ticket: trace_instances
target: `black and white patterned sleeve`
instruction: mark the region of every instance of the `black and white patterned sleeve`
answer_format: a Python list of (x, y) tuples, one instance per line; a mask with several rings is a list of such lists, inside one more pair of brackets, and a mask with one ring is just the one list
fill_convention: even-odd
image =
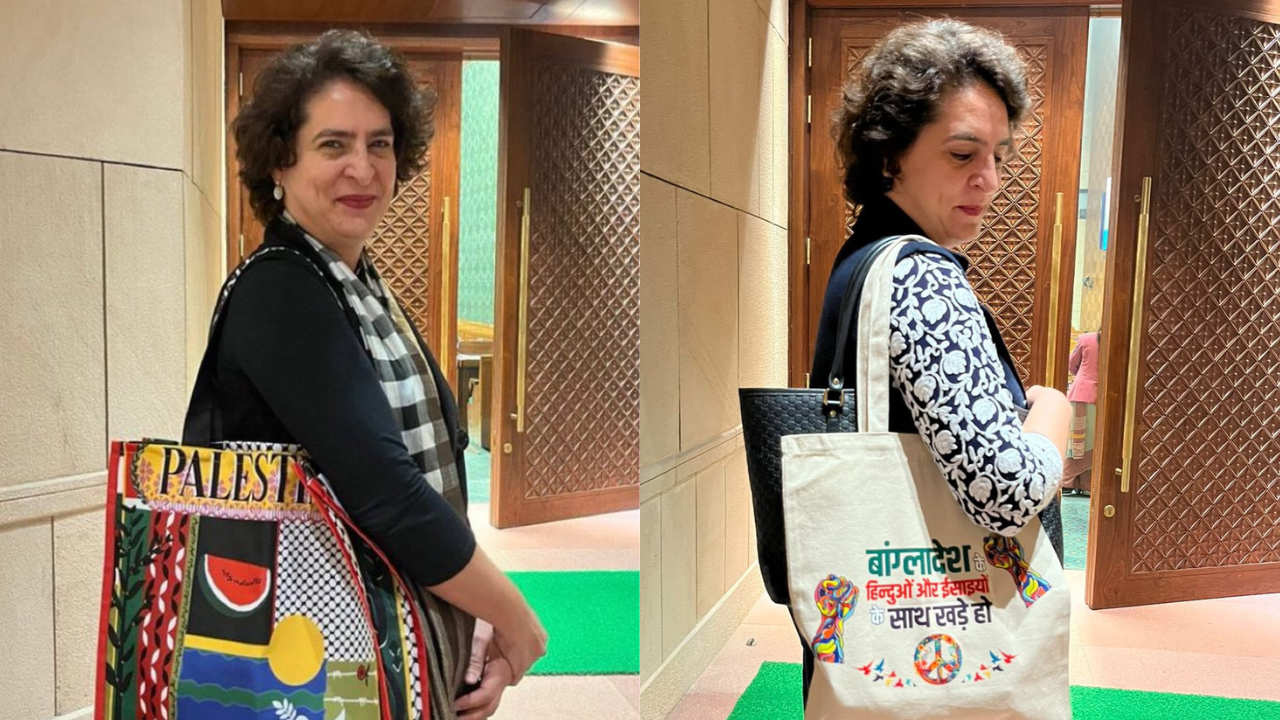
[(950, 261), (934, 255), (918, 254), (902, 259), (895, 267), (891, 319), (890, 364), (891, 385), (902, 395), (919, 431), (962, 508), (976, 524), (1002, 535), (1014, 535), (1051, 501), (1062, 479), (1062, 459), (1052, 441), (1040, 434), (1024, 433), (1005, 381), (1004, 371), (979, 303), (960, 268)]

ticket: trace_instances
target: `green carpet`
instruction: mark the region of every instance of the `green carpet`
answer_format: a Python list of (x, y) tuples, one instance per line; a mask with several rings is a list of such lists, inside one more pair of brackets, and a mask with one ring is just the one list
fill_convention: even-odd
[(639, 673), (639, 571), (575, 571), (571, 572), (514, 572), (508, 573), (537, 613), (549, 635), (547, 655), (533, 666), (530, 672), (535, 675), (598, 675)]
[[(1072, 685), (1071, 692), (1074, 720), (1280, 720), (1280, 703), (1215, 697), (1107, 689)], [(800, 664), (765, 662), (755, 678), (739, 700), (728, 720), (802, 720), (802, 672)]]
[(1062, 513), (1064, 540), (1064, 568), (1071, 570), (1085, 570), (1087, 559), (1088, 518), (1090, 498), (1082, 496), (1063, 496), (1062, 501)]

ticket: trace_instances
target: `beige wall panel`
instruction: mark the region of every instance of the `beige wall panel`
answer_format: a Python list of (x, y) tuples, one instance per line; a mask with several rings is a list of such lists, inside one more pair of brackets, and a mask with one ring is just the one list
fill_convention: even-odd
[(786, 43), (789, 31), (789, 19), (788, 0), (756, 0), (757, 4), (768, 19), (771, 26)]
[(678, 322), (676, 187), (643, 174), (641, 178), (640, 345), (640, 468), (680, 452), (679, 418), (680, 408)]
[[(776, 225), (783, 227), (788, 227), (789, 190), (788, 179), (789, 145), (788, 120), (788, 47), (783, 36), (771, 30), (767, 35), (765, 58), (765, 74), (768, 79), (768, 105), (771, 117), (772, 138), (769, 146), (771, 160), (768, 164), (767, 177), (761, 189), (761, 215)], [(821, 124), (815, 125), (816, 131), (825, 132), (825, 120), (815, 119)]]
[(185, 291), (185, 374), (184, 395), (188, 398), (207, 342), (208, 329), (222, 279), (222, 220), (208, 204), (205, 195), (188, 179), (184, 177), (183, 186), (186, 284)]
[(788, 312), (787, 301), (788, 256), (785, 231), (751, 215), (741, 215), (739, 219), (740, 314), (739, 349), (740, 381), (743, 387), (781, 387), (786, 385)]
[[(756, 151), (755, 182), (758, 199), (755, 215), (772, 221), (768, 204), (778, 183), (773, 144), (775, 116), (772, 100), (774, 95), (772, 84), (776, 79), (770, 71), (770, 52), (776, 52), (776, 34), (768, 23), (767, 17), (762, 16), (759, 37), (760, 72), (758, 83), (760, 89), (759, 100), (756, 110)], [(783, 172), (785, 178), (786, 170), (784, 165)]]
[(0, 248), (6, 259), (0, 266), (0, 337), (21, 340), (8, 343), (0, 363), (0, 395), (5, 405), (0, 422), (0, 487), (85, 473), (102, 467), (105, 447), (101, 166), (96, 163), (0, 152)]
[(224, 80), (224, 52), (223, 21), (220, 0), (190, 0), (191, 36), (190, 95), (191, 120), (190, 124), (192, 161), (188, 169), (196, 185), (219, 215), (223, 212), (224, 178), (224, 109), (225, 103)]
[(183, 174), (173, 171), (107, 165), (105, 169), (106, 306), (107, 330), (108, 433), (112, 439), (133, 439), (144, 437), (179, 438), (186, 402), (185, 286)]
[(641, 72), (645, 80), (644, 121), (641, 130), (642, 146), (641, 166), (643, 171), (703, 194), (710, 194), (710, 120), (707, 49), (708, 43), (708, 0), (680, 0), (679, 2), (641, 3), (641, 22), (646, 40), (641, 62)]
[(657, 497), (640, 505), (640, 573), (640, 682), (644, 683), (664, 660), (662, 637), (662, 497)]
[(697, 545), (697, 482), (691, 480), (676, 485), (661, 496), (661, 516), (660, 523), (662, 558), (662, 654), (664, 658), (670, 655), (693, 627), (698, 617), (696, 589)]
[(749, 523), (748, 516), (751, 512), (750, 489), (747, 474), (745, 453), (743, 449), (738, 448), (725, 458), (725, 585), (728, 589), (743, 575), (751, 561), (748, 555), (748, 533)]
[(49, 520), (1, 527), (0, 529), (0, 596), (0, 645), (9, 668), (0, 675), (0, 720), (28, 720), (52, 717), (55, 713), (54, 621), (53, 614), (54, 603), (52, 537)]
[(183, 167), (185, 153), (184, 86), (187, 63), (183, 24), (185, 3), (168, 0), (131, 0), (122, 3), (97, 0), (7, 0), (0, 28), (0, 48), (4, 48), (4, 62), (0, 62), (0, 122), (0, 148), (123, 162), (178, 169)]
[(103, 565), (105, 520), (103, 507), (86, 512), (53, 519), (53, 538), (55, 601), (56, 702), (57, 713), (64, 714), (92, 704), (96, 669), (97, 635), (101, 594), (101, 578)]
[(680, 190), (677, 195), (680, 371), (680, 418), (681, 450), (687, 450), (708, 439), (741, 424), (737, 397), (738, 379), (738, 308), (737, 213), (729, 207)]
[(759, 215), (760, 193), (760, 156), (771, 148), (759, 146), (761, 114), (764, 39), (767, 22), (754, 0), (710, 0), (710, 97), (711, 141), (711, 196), (733, 207)]
[(725, 593), (725, 464), (723, 459), (697, 475), (697, 614), (699, 618), (705, 616)]

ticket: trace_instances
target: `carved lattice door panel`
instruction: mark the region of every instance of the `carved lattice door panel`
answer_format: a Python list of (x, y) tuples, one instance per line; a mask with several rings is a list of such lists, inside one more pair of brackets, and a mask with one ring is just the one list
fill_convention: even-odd
[[(456, 216), (460, 165), (461, 83), (461, 57), (457, 55), (406, 53), (406, 58), (420, 86), (436, 97), (431, 111), (435, 130), (421, 174), (402, 185), (367, 248), (387, 283), (406, 310), (456, 390), (456, 319), (457, 228), (456, 217), (445, 218), (446, 213)], [(238, 214), (243, 241), (229, 244), (228, 268), (262, 244), (263, 230), (249, 207), (247, 190), (237, 181), (230, 209)], [(246, 94), (250, 96), (256, 74), (278, 53), (274, 50), (245, 50), (240, 56)], [(232, 160), (228, 177), (235, 178), (239, 166)]]
[(640, 88), (637, 48), (515, 30), (504, 38), (501, 60), (502, 81), (499, 258), (498, 271), (495, 428), (499, 431), (494, 457), (493, 525), (505, 527), (638, 507), (639, 367), (639, 126)]
[[(1125, 4), (1121, 53), (1121, 150), (1113, 245), (1108, 274), (1105, 358), (1099, 435), (1102, 484), (1095, 483), (1095, 511), (1091, 524), (1091, 569), (1087, 600), (1093, 608), (1280, 591), (1280, 359), (1280, 120), (1280, 4), (1233, 0), (1231, 12), (1199, 2), (1136, 0)], [(1139, 230), (1144, 205), (1148, 232)]]
[[(1087, 11), (1082, 8), (1001, 14), (991, 11), (946, 10), (945, 15), (1000, 31), (1010, 40), (1026, 63), (1032, 106), (1015, 137), (1016, 152), (1010, 155), (1001, 177), (1001, 185), (977, 240), (962, 248), (972, 261), (969, 277), (979, 298), (993, 309), (1023, 380), (1043, 384), (1047, 370), (1045, 356), (1051, 329), (1056, 335), (1058, 349), (1066, 347), (1069, 326), (1070, 288), (1072, 242), (1063, 242), (1059, 278), (1051, 278), (1055, 193), (1065, 193), (1061, 219), (1064, 239), (1074, 238), (1087, 23)], [(816, 336), (827, 282), (835, 257), (849, 235), (859, 209), (844, 200), (830, 118), (840, 105), (843, 82), (858, 68), (872, 46), (894, 28), (913, 19), (943, 14), (933, 9), (910, 12), (833, 10), (816, 12), (813, 19), (812, 102), (810, 137), (810, 259), (805, 287), (807, 305), (805, 353), (810, 353)], [(1059, 296), (1059, 322), (1050, 329), (1049, 294)], [(1057, 363), (1055, 383), (1065, 388), (1065, 363)]]

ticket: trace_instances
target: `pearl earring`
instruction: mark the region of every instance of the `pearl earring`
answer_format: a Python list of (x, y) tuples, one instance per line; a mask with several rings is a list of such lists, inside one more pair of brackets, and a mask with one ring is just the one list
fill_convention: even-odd
[(273, 190), (273, 196), (275, 200), (280, 201), (284, 198), (284, 190), (281, 184), (276, 183)]

